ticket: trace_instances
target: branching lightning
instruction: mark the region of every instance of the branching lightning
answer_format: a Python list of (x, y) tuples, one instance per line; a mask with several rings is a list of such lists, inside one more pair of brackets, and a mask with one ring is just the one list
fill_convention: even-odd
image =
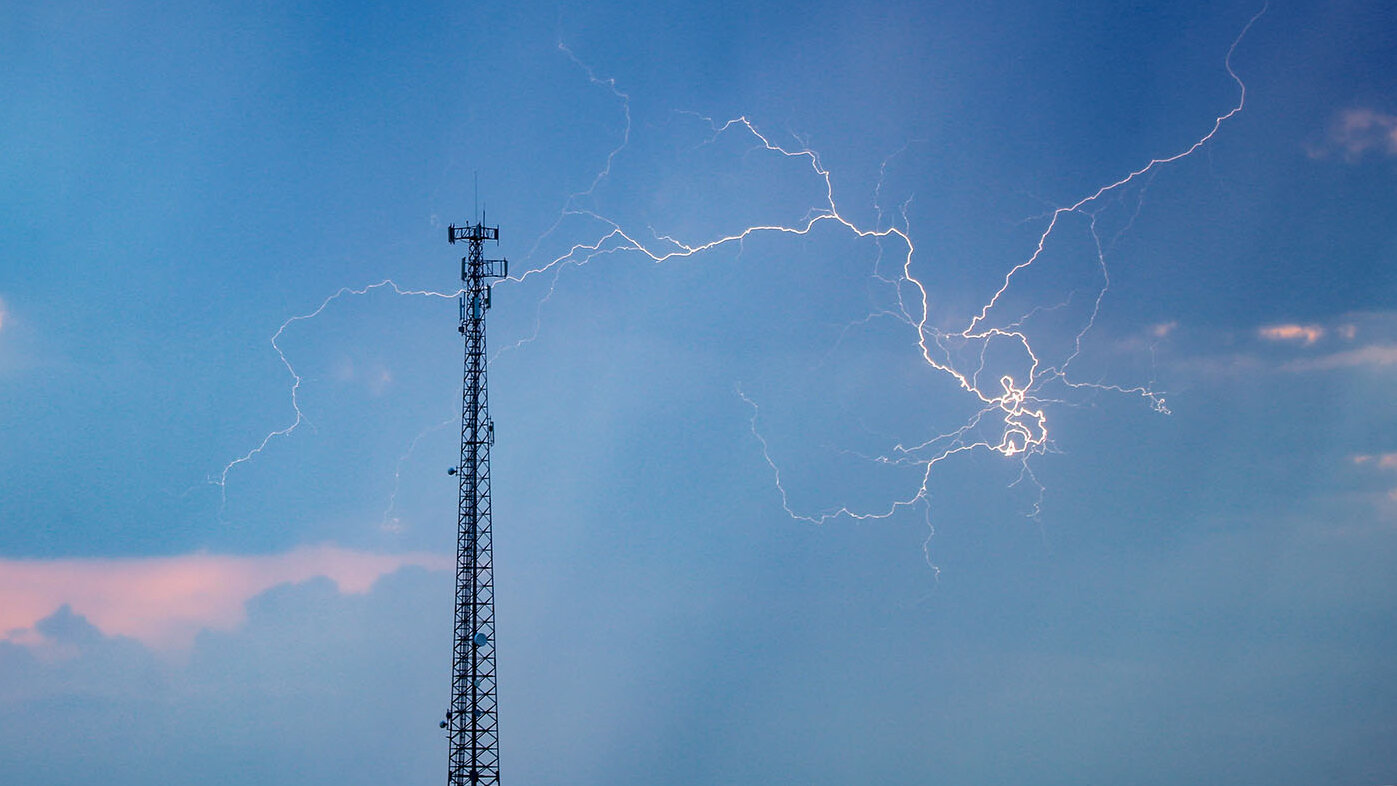
[(290, 390), (290, 400), (294, 416), (290, 425), (267, 433), (254, 448), (227, 463), (216, 477), (210, 477), (208, 482), (220, 488), (220, 512), (226, 507), (228, 477), (235, 467), (252, 460), (266, 449), (273, 440), (289, 436), (308, 420), (300, 406), (298, 395), (303, 380), (280, 345), (280, 341), (287, 329), (295, 323), (313, 319), (321, 314), (335, 301), (346, 295), (365, 295), (372, 291), (386, 288), (398, 295), (452, 299), (459, 295), (461, 291), (447, 293), (424, 290), (404, 289), (389, 278), (360, 288), (343, 287), (324, 299), (317, 308), (307, 313), (290, 317), (281, 324), (269, 341), (293, 381)]
[[(1174, 154), (1154, 158), (1075, 201), (1044, 214), (1045, 225), (1029, 255), (1009, 266), (995, 292), (956, 330), (932, 326), (929, 287), (913, 269), (918, 254), (908, 219), (909, 200), (896, 208), (901, 221), (885, 223), (882, 188), (888, 165), (903, 149), (884, 159), (874, 193), (875, 225), (863, 227), (839, 209), (832, 177), (818, 153), (802, 142), (781, 144), (745, 115), (721, 122), (691, 113), (708, 125), (707, 144), (734, 134), (750, 140), (755, 151), (800, 162), (823, 188), (823, 199), (797, 222), (757, 224), (717, 237), (685, 239), (647, 227), (645, 234), (605, 215), (591, 201), (598, 187), (612, 176), (613, 164), (632, 141), (631, 98), (611, 79), (600, 77), (563, 44), (558, 46), (586, 75), (591, 84), (607, 90), (620, 104), (626, 121), (622, 138), (585, 190), (569, 195), (553, 224), (535, 241), (526, 261), (572, 217), (599, 225), (596, 235), (568, 243), (566, 252), (500, 282), (518, 284), (543, 276), (548, 286), (538, 303), (533, 333), (499, 351), (517, 348), (537, 338), (543, 305), (554, 295), (564, 266), (582, 266), (609, 255), (638, 254), (656, 264), (697, 256), (762, 235), (806, 236), (822, 224), (876, 244), (879, 252), (870, 278), (888, 288), (895, 307), (875, 310), (861, 322), (890, 318), (909, 327), (921, 363), (973, 398), (977, 410), (958, 428), (913, 444), (896, 443), (870, 461), (915, 469), (917, 480), (902, 495), (867, 510), (844, 507), (809, 513), (792, 501), (771, 444), (760, 429), (760, 406), (738, 386), (735, 393), (750, 409), (749, 428), (770, 471), (784, 511), (793, 519), (819, 525), (843, 517), (856, 520), (886, 519), (906, 509), (922, 507), (930, 527), (929, 487), (937, 464), (964, 453), (983, 451), (1019, 461), (1018, 480), (1039, 489), (1031, 515), (1037, 516), (1043, 491), (1028, 460), (1051, 450), (1048, 406), (1068, 402), (1048, 392), (1055, 383), (1065, 392), (1086, 389), (1138, 396), (1160, 413), (1168, 413), (1164, 397), (1149, 384), (1132, 386), (1080, 380), (1068, 375), (1097, 319), (1111, 284), (1106, 254), (1114, 240), (1103, 242), (1097, 219), (1107, 197), (1120, 197), (1127, 187), (1144, 185), (1162, 168), (1188, 158), (1209, 143), (1246, 104), (1246, 86), (1231, 65), (1234, 51), (1267, 9), (1265, 5), (1245, 25), (1227, 50), (1223, 65), (1237, 88), (1237, 101), (1202, 134)], [(1016, 317), (1003, 316), (1005, 296), (1024, 273), (1037, 264), (1067, 217), (1076, 215), (1086, 219), (1100, 278), (1088, 315), (1075, 334), (1070, 351), (1054, 362), (1036, 351), (1023, 325), (1035, 315), (1069, 306), (1073, 296), (1058, 304), (1037, 306)], [(211, 482), (219, 486), (225, 500), (230, 471), (260, 454), (275, 439), (290, 435), (306, 420), (296, 397), (302, 381), (278, 341), (293, 323), (314, 318), (338, 298), (384, 288), (405, 296), (454, 298), (460, 293), (405, 290), (389, 279), (360, 289), (341, 288), (313, 311), (287, 319), (270, 339), (291, 378), (292, 423), (265, 435), (257, 446), (227, 464)], [(988, 357), (991, 347), (1023, 359), (1016, 373), (989, 371)], [(895, 261), (895, 275), (882, 271), (885, 253)], [(394, 507), (390, 500), (385, 523)]]

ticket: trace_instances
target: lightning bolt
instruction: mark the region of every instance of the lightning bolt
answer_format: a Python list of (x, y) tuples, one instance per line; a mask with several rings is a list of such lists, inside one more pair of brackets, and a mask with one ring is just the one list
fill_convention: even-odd
[[(889, 159), (884, 160), (873, 199), (877, 217), (874, 227), (863, 227), (846, 217), (837, 204), (832, 178), (817, 152), (807, 146), (789, 147), (776, 143), (745, 115), (720, 123), (698, 115), (712, 130), (709, 143), (727, 133), (749, 134), (763, 151), (793, 159), (803, 159), (824, 187), (824, 204), (811, 209), (800, 223), (753, 225), (734, 233), (697, 242), (654, 233), (659, 244), (640, 239), (639, 234), (571, 199), (553, 228), (559, 226), (565, 216), (580, 216), (600, 222), (606, 230), (595, 240), (575, 243), (564, 253), (511, 279), (517, 282), (552, 272), (547, 299), (557, 286), (557, 269), (564, 265), (584, 265), (605, 254), (639, 252), (656, 264), (698, 255), (763, 234), (807, 235), (819, 224), (834, 223), (856, 237), (875, 240), (880, 251), (872, 277), (893, 287), (899, 310), (874, 312), (856, 325), (890, 315), (913, 327), (920, 358), (928, 367), (951, 378), (961, 390), (977, 398), (982, 407), (963, 426), (915, 445), (894, 444), (889, 454), (872, 459), (880, 463), (920, 466), (920, 481), (908, 494), (874, 510), (853, 510), (845, 506), (814, 514), (794, 508), (768, 441), (758, 428), (760, 407), (738, 387), (736, 393), (752, 410), (750, 429), (772, 474), (784, 511), (793, 519), (819, 525), (841, 517), (859, 520), (888, 518), (905, 508), (925, 505), (934, 466), (958, 454), (982, 449), (1021, 461), (1021, 472), (1015, 483), (1029, 482), (1039, 489), (1030, 517), (1039, 515), (1043, 489), (1029, 465), (1030, 457), (1047, 452), (1050, 444), (1046, 404), (1063, 402), (1042, 397), (1043, 388), (1054, 381), (1069, 389), (1088, 389), (1143, 396), (1157, 412), (1169, 413), (1164, 397), (1149, 386), (1127, 386), (1071, 379), (1067, 370), (1081, 353), (1083, 340), (1092, 329), (1111, 284), (1094, 208), (1105, 198), (1154, 175), (1160, 168), (1186, 159), (1211, 141), (1226, 123), (1245, 108), (1246, 86), (1231, 64), (1236, 48), (1269, 7), (1269, 2), (1248, 20), (1227, 50), (1223, 66), (1239, 91), (1235, 105), (1214, 118), (1210, 128), (1177, 153), (1152, 159), (1072, 203), (1052, 209), (1031, 253), (1007, 270), (1000, 286), (960, 331), (941, 331), (930, 325), (928, 286), (912, 272), (916, 248), (910, 233), (906, 203), (901, 207), (902, 226), (881, 227), (885, 211), (879, 202)], [(1073, 349), (1059, 364), (1046, 364), (1039, 356), (1021, 325), (1044, 307), (1038, 307), (1000, 327), (990, 317), (1021, 273), (1038, 263), (1066, 216), (1075, 214), (1087, 217), (1102, 281), (1094, 299), (1090, 315), (1074, 337)], [(1027, 371), (1020, 379), (1005, 372), (989, 383), (980, 382), (990, 344), (1008, 344), (1026, 357)], [(617, 89), (614, 80), (603, 80), (565, 48), (594, 84), (604, 85), (626, 105), (626, 134), (622, 146), (613, 151), (585, 194), (590, 195), (610, 173), (613, 160), (629, 140), (631, 121), (628, 96)], [(891, 279), (878, 273), (886, 242), (900, 247), (900, 275)], [(978, 344), (980, 363), (974, 370), (958, 366), (954, 351)], [(986, 423), (995, 423), (998, 439), (972, 438)], [(1140, 204), (1121, 232), (1127, 231), (1139, 213)], [(904, 288), (914, 293), (909, 304)]]
[[(843, 329), (835, 346), (852, 327), (878, 319), (892, 319), (910, 328), (920, 361), (973, 399), (978, 408), (960, 427), (914, 444), (894, 443), (883, 455), (867, 457), (878, 464), (916, 468), (917, 481), (904, 493), (872, 509), (835, 508), (819, 512), (804, 511), (792, 501), (771, 445), (760, 429), (761, 407), (738, 386), (734, 393), (751, 409), (749, 428), (770, 471), (784, 512), (793, 519), (820, 526), (835, 519), (882, 520), (909, 509), (921, 509), (931, 530), (929, 486), (936, 466), (960, 454), (983, 451), (1019, 461), (1021, 471), (1013, 484), (1030, 484), (1039, 491), (1029, 516), (1038, 516), (1044, 490), (1030, 466), (1030, 458), (1051, 451), (1048, 406), (1071, 403), (1044, 390), (1054, 384), (1068, 391), (1091, 390), (1138, 396), (1160, 413), (1169, 413), (1163, 396), (1150, 385), (1130, 386), (1074, 379), (1068, 374), (1095, 322), (1111, 285), (1106, 253), (1116, 238), (1104, 244), (1097, 223), (1107, 197), (1120, 197), (1131, 186), (1141, 187), (1135, 213), (1115, 237), (1130, 229), (1139, 213), (1144, 187), (1160, 169), (1187, 159), (1206, 145), (1244, 108), (1248, 90), (1232, 66), (1233, 54), (1256, 22), (1268, 11), (1269, 2), (1247, 21), (1227, 50), (1223, 67), (1238, 89), (1236, 103), (1214, 119), (1207, 131), (1171, 155), (1156, 157), (1069, 204), (1057, 207), (1041, 216), (1046, 222), (1028, 256), (1009, 266), (996, 290), (959, 330), (932, 326), (929, 287), (913, 270), (917, 252), (908, 217), (910, 199), (896, 208), (900, 222), (886, 222), (881, 192), (889, 163), (907, 149), (898, 150), (882, 162), (873, 201), (876, 217), (872, 226), (862, 226), (839, 209), (832, 177), (817, 151), (798, 139), (791, 145), (778, 143), (745, 114), (722, 122), (693, 112), (679, 112), (707, 125), (707, 145), (734, 134), (750, 140), (754, 151), (801, 163), (823, 188), (823, 199), (796, 222), (752, 225), (714, 238), (684, 239), (647, 227), (649, 238), (600, 212), (593, 198), (631, 142), (632, 120), (630, 97), (610, 78), (601, 78), (562, 42), (558, 46), (585, 74), (590, 83), (609, 92), (621, 107), (625, 121), (619, 144), (612, 149), (586, 189), (568, 195), (553, 223), (540, 235), (525, 258), (526, 265), (569, 218), (579, 218), (601, 227), (591, 238), (567, 243), (567, 251), (500, 282), (517, 285), (542, 276), (548, 285), (538, 301), (532, 333), (496, 353), (517, 349), (538, 338), (544, 306), (555, 293), (563, 267), (580, 267), (613, 254), (638, 254), (657, 265), (735, 245), (740, 253), (746, 239), (761, 235), (804, 237), (823, 224), (877, 245), (871, 278), (889, 289), (896, 308), (879, 309)], [(1040, 262), (1047, 247), (1070, 215), (1086, 218), (1100, 278), (1088, 317), (1075, 334), (1071, 351), (1057, 363), (1040, 357), (1023, 326), (1035, 315), (1068, 306), (1073, 297), (1055, 305), (1035, 307), (1015, 318), (1000, 317), (1003, 299), (1023, 273)], [(270, 340), (292, 380), (290, 396), (294, 417), (289, 425), (267, 433), (255, 447), (226, 464), (211, 482), (219, 487), (224, 505), (230, 473), (306, 422), (297, 397), (302, 380), (278, 341), (295, 322), (313, 319), (339, 298), (385, 288), (398, 295), (450, 299), (461, 293), (403, 289), (390, 279), (357, 289), (342, 287), (310, 312), (286, 319)], [(1022, 360), (1017, 372), (988, 373), (990, 347), (1006, 347)], [(884, 273), (885, 255), (891, 255), (896, 273)], [(383, 516), (387, 523), (394, 508), (394, 496)]]
[(298, 395), (303, 379), (292, 364), (280, 342), (287, 329), (296, 323), (316, 318), (336, 301), (345, 296), (362, 296), (376, 290), (387, 290), (401, 296), (455, 299), (463, 290), (447, 293), (424, 290), (404, 289), (391, 279), (386, 279), (360, 288), (342, 287), (324, 299), (317, 308), (307, 313), (293, 316), (285, 320), (271, 337), (270, 342), (280, 361), (291, 378), (290, 401), (294, 417), (288, 425), (267, 433), (256, 446), (225, 464), (216, 477), (210, 477), (207, 482), (218, 487), (220, 495), (220, 517), (226, 508), (229, 475), (238, 466), (251, 461), (265, 451), (274, 440), (289, 436), (308, 420), (300, 406)]

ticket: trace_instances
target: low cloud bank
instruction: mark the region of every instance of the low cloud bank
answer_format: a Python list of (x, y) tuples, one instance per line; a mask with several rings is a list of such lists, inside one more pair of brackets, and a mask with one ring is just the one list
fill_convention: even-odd
[(179, 556), (102, 559), (0, 560), (0, 639), (29, 644), (39, 638), (34, 625), (66, 604), (105, 634), (135, 638), (153, 649), (166, 651), (187, 649), (201, 629), (232, 630), (245, 620), (245, 602), (273, 586), (324, 576), (334, 581), (341, 593), (364, 594), (380, 577), (412, 564), (433, 570), (450, 568), (450, 557), (427, 553), (383, 554), (351, 550), (329, 545), (301, 547), (282, 554), (243, 556), (200, 553)]

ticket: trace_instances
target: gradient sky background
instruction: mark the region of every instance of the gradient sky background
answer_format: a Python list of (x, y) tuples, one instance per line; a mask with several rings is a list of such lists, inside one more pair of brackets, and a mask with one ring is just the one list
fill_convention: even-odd
[[(643, 239), (672, 235), (695, 244), (764, 223), (795, 224), (825, 201), (808, 159), (780, 157), (703, 119), (746, 117), (778, 145), (810, 147), (829, 171), (840, 214), (864, 228), (899, 227), (916, 242), (911, 271), (928, 287), (929, 326), (959, 330), (1028, 256), (1051, 214), (1160, 157), (1187, 150), (1239, 101), (1223, 59), (1259, 3), (418, 3), (411, 11), (355, 3), (8, 3), (0, 13), (0, 783), (427, 784), (442, 781), (447, 750), (435, 724), (447, 703), (460, 355), (454, 300), (398, 296), (382, 287), (293, 322), (278, 343), (300, 376), (305, 424), (209, 483), (293, 417), (289, 375), (268, 340), (289, 317), (312, 312), (339, 289), (393, 279), (404, 288), (454, 292), (461, 249), (444, 244), (444, 225), (471, 218), (474, 175), (489, 222), (501, 225), (499, 253), (519, 272), (596, 241), (607, 229), (567, 205), (608, 216)], [(1092, 205), (1112, 282), (1072, 371), (1074, 380), (1159, 392), (1168, 416), (1140, 396), (1058, 386), (1043, 389), (1051, 450), (1020, 460), (973, 450), (936, 465), (928, 503), (883, 519), (814, 525), (788, 517), (739, 386), (798, 514), (879, 509), (916, 491), (920, 470), (869, 459), (957, 428), (976, 410), (918, 357), (913, 329), (884, 311), (897, 290), (873, 278), (880, 246), (823, 224), (804, 236), (760, 236), (657, 266), (635, 251), (503, 284), (495, 292), (491, 342), (503, 776), (512, 784), (1353, 784), (1397, 783), (1397, 10), (1382, 0), (1273, 3), (1235, 49), (1245, 108), (1191, 157), (1156, 169)], [(1064, 218), (1042, 256), (1004, 295), (1009, 319), (1041, 307), (1024, 331), (1060, 362), (1102, 285), (1089, 219)], [(878, 271), (895, 275), (897, 242), (884, 242)]]

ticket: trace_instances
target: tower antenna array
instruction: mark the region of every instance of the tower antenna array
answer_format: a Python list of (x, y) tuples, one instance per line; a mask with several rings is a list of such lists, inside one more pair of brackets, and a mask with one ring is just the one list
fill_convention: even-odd
[(490, 463), (490, 449), (494, 442), (494, 428), (488, 409), (485, 315), (490, 306), (491, 281), (508, 276), (508, 260), (483, 260), (484, 241), (498, 242), (498, 227), (486, 226), (478, 219), (472, 226), (448, 228), (449, 243), (468, 242), (468, 255), (462, 258), (459, 330), (465, 345), (460, 464), (454, 470), (459, 479), (458, 530), (451, 706), (441, 726), (448, 729), (449, 749), (448, 786), (499, 785), (499, 768)]

